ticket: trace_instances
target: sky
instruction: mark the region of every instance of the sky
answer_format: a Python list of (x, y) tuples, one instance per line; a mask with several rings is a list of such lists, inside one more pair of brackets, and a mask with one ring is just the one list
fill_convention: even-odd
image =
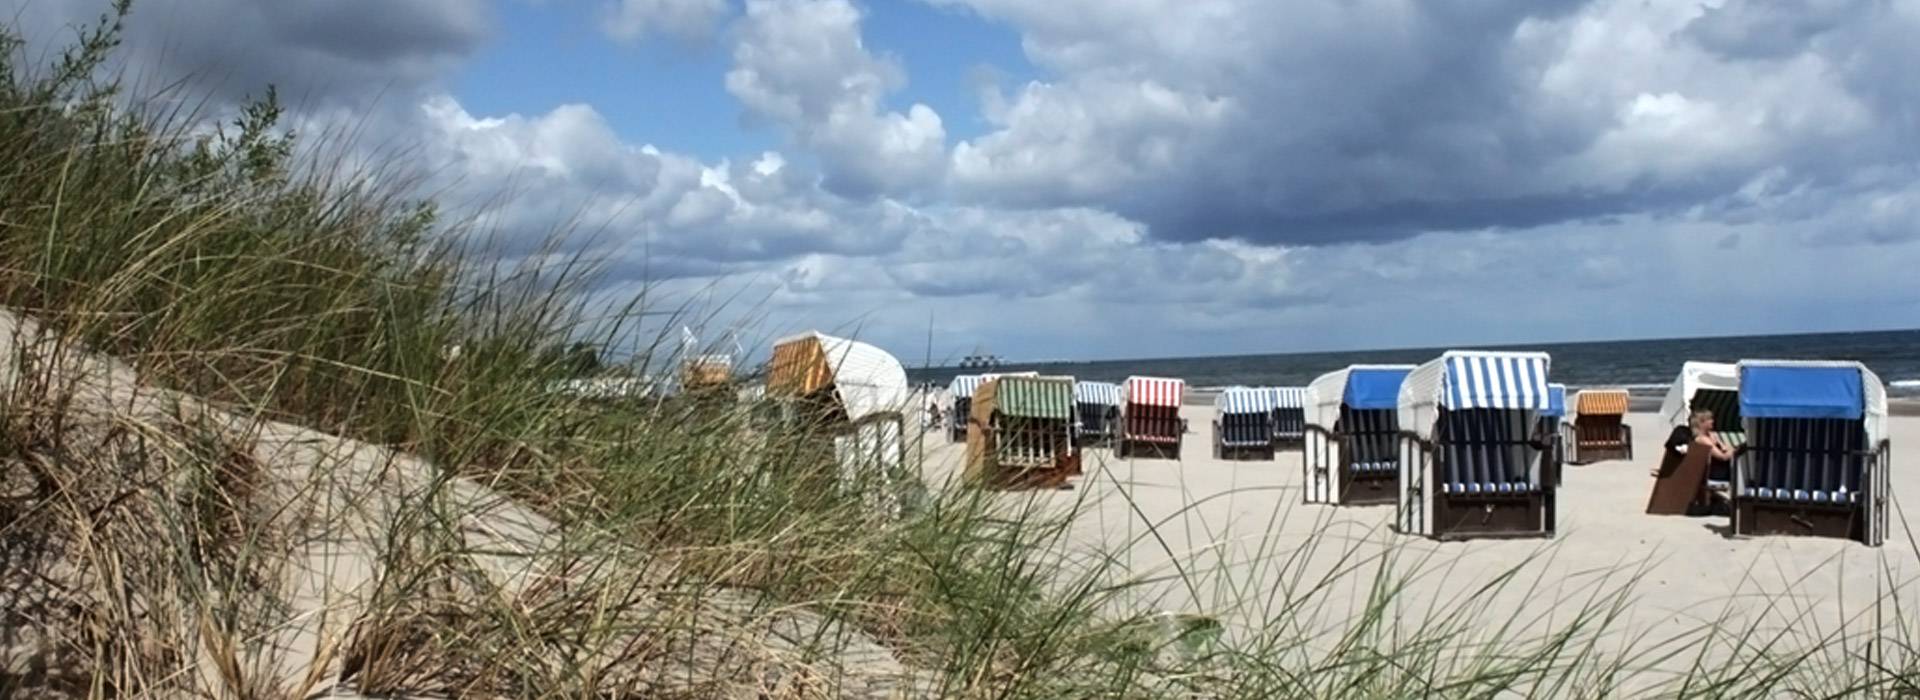
[[(862, 337), (907, 358), (953, 359), (980, 348), (1014, 359), (1092, 359), (1920, 327), (1920, 42), (1920, 0), (1489, 0), (1467, 3), (1379, 0), (138, 0), (128, 21), (123, 68), (147, 85), (189, 84), (215, 114), (276, 86), (301, 133), (352, 133), (351, 147), (400, 159), (444, 207), (483, 229), (503, 261), (583, 255), (602, 263), (593, 294), (712, 310), (705, 337), (745, 324), (748, 339), (813, 328)], [(39, 56), (106, 8), (101, 0), (0, 0)]]

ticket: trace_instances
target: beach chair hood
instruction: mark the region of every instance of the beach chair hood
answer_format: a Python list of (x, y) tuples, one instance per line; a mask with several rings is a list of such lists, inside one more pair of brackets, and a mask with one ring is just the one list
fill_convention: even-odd
[(1575, 394), (1574, 407), (1575, 415), (1625, 415), (1628, 411), (1630, 403), (1630, 395), (1625, 389), (1586, 389)]
[(809, 331), (776, 341), (767, 384), (769, 392), (782, 395), (805, 396), (830, 386), (849, 420), (857, 421), (877, 413), (901, 411), (908, 404), (909, 394), (904, 368), (896, 358), (873, 345)]
[(1003, 415), (1034, 419), (1072, 420), (1074, 414), (1073, 379), (1069, 377), (1045, 377), (1034, 375), (1015, 375), (991, 378), (992, 391), (983, 391), (980, 395), (991, 400), (975, 401), (972, 408), (975, 417), (984, 421), (996, 410)]
[(1118, 406), (1121, 402), (1121, 392), (1119, 384), (1105, 382), (1077, 381), (1074, 385), (1074, 398), (1077, 403), (1086, 403), (1113, 406)]
[(1037, 372), (1029, 371), (1024, 372), (1002, 373), (988, 373), (973, 375), (958, 375), (950, 382), (949, 391), (952, 398), (971, 398), (977, 390), (980, 385), (995, 378), (1010, 376), (1037, 376)]
[(1690, 361), (1684, 363), (1680, 373), (1669, 387), (1668, 391), (1661, 404), (1660, 416), (1670, 427), (1686, 426), (1695, 393), (1701, 389), (1715, 389), (1733, 392), (1738, 391), (1739, 379), (1736, 364)]
[(1549, 403), (1544, 415), (1557, 418), (1566, 416), (1567, 396), (1567, 385), (1551, 382), (1548, 386), (1549, 394)]
[(1457, 410), (1482, 408), (1545, 411), (1550, 407), (1550, 392), (1548, 387), (1549, 355), (1537, 352), (1449, 351), (1438, 358), (1418, 366), (1408, 373), (1400, 388), (1398, 402), (1399, 424), (1403, 430), (1411, 430), (1424, 440), (1431, 440), (1440, 409)]
[(1122, 397), (1125, 403), (1135, 405), (1180, 408), (1183, 399), (1185, 383), (1183, 379), (1136, 376), (1128, 378), (1122, 387)]
[(1226, 387), (1216, 397), (1215, 405), (1220, 414), (1250, 414), (1271, 413), (1277, 406), (1278, 393), (1270, 389), (1241, 386)]
[(1340, 416), (1340, 409), (1343, 404), (1356, 409), (1368, 410), (1397, 408), (1400, 386), (1414, 365), (1354, 365), (1319, 376), (1304, 389), (1302, 397), (1307, 423), (1331, 431)]
[(1870, 446), (1886, 438), (1888, 408), (1885, 387), (1877, 376), (1861, 363), (1848, 361), (1798, 361), (1744, 360), (1737, 364), (1740, 411), (1743, 418), (1821, 418), (1863, 421)]

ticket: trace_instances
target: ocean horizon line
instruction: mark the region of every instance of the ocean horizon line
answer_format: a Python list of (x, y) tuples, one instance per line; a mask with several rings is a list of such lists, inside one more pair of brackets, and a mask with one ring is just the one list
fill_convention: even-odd
[[(997, 367), (1009, 367), (1100, 364), (1105, 363), (1141, 363), (1183, 361), (1205, 361), (1360, 353), (1364, 354), (1456, 350), (1503, 350), (1530, 349), (1544, 346), (1567, 347), (1593, 346), (1629, 343), (1707, 342), (1713, 341), (1772, 340), (1834, 336), (1910, 333), (1920, 333), (1920, 328), (1883, 328), (1839, 331), (1817, 331), (1782, 333), (1630, 338), (1599, 340), (1538, 341), (1485, 344), (1454, 344), (1246, 353), (1207, 355), (1181, 355), (1080, 359), (1060, 358), (1038, 359), (1001, 359)], [(964, 367), (958, 364), (920, 366), (914, 369), (936, 371), (980, 369), (989, 372), (991, 368)]]

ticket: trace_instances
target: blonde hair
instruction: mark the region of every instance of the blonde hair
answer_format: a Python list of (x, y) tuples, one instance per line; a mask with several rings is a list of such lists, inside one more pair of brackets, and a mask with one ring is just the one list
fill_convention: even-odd
[(1700, 424), (1703, 419), (1711, 419), (1715, 416), (1711, 410), (1699, 409), (1691, 412), (1689, 419), (1689, 426), (1696, 426)]

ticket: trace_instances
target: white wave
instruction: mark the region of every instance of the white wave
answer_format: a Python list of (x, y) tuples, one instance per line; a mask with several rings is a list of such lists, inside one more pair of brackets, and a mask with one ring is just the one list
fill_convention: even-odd
[(1888, 386), (1892, 388), (1911, 389), (1920, 389), (1920, 379), (1905, 379), (1888, 382)]

